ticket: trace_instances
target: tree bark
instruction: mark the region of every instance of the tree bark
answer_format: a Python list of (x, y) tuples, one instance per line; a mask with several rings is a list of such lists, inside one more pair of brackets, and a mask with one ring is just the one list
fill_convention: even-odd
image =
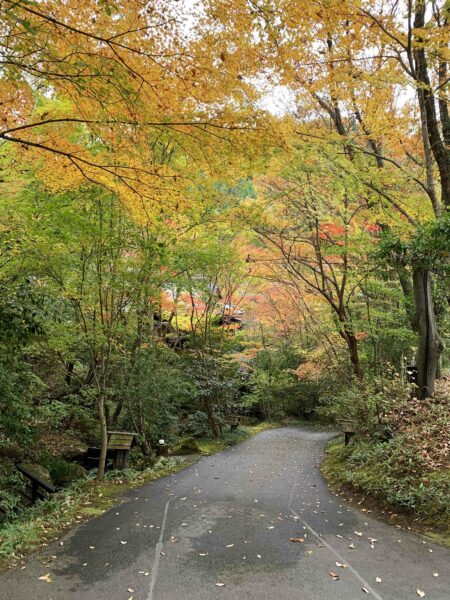
[[(441, 138), (435, 100), (429, 74), (429, 70), (424, 45), (424, 41), (419, 33), (416, 41), (418, 42), (417, 47), (414, 51), (415, 67), (415, 74), (420, 102), (425, 114), (426, 124), (430, 147), (432, 151), (439, 170), (441, 182), (441, 200), (443, 205), (447, 207), (450, 206), (450, 148), (446, 146), (445, 141)], [(425, 26), (425, 15), (427, 3), (419, 0), (416, 3), (414, 24), (414, 28), (419, 31)], [(446, 120), (440, 125), (444, 125), (444, 130), (448, 132)]]
[(104, 390), (100, 389), (98, 395), (98, 402), (99, 420), (101, 432), (101, 441), (99, 463), (98, 467), (97, 480), (99, 481), (103, 480), (105, 471), (107, 451), (107, 445), (108, 441), (107, 436), (107, 422), (105, 410), (105, 397)]
[(395, 269), (403, 292), (405, 312), (413, 332), (417, 333), (418, 329), (417, 322), (417, 318), (414, 306), (414, 299), (413, 286), (410, 274), (404, 266), (396, 266)]
[(417, 396), (420, 400), (433, 395), (435, 386), (436, 374), (440, 357), (443, 347), (442, 341), (438, 333), (437, 326), (432, 297), (431, 279), (431, 275), (429, 271), (420, 267), (413, 268), (413, 284), (418, 332), (418, 348), (416, 361), (417, 371), (417, 385), (418, 387)]
[(217, 420), (214, 415), (212, 405), (209, 399), (204, 402), (205, 409), (207, 416), (208, 421), (212, 431), (214, 437), (217, 438), (221, 437), (222, 433), (220, 424)]
[[(358, 342), (354, 332), (345, 325), (339, 330), (340, 335), (345, 341), (347, 345), (349, 353), (350, 360), (352, 365), (353, 371), (356, 377), (359, 381), (363, 381), (364, 375), (361, 365), (359, 355)], [(341, 321), (345, 321), (345, 316), (339, 320)]]

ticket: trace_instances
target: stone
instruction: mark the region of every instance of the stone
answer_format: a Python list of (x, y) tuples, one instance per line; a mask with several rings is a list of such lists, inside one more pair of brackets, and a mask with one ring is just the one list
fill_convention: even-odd
[(171, 454), (176, 456), (193, 454), (197, 454), (201, 453), (201, 450), (196, 439), (192, 437), (187, 437), (182, 439), (173, 446), (171, 450)]

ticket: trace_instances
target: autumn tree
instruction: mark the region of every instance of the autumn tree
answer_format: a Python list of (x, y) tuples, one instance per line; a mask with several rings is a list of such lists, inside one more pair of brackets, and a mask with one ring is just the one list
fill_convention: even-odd
[[(221, 43), (233, 47), (234, 61), (245, 61), (246, 72), (287, 88), (291, 95), (300, 143), (324, 137), (334, 141), (351, 162), (361, 155), (369, 160), (360, 162), (360, 179), (366, 188), (367, 203), (379, 205), (381, 226), (390, 228), (395, 225), (400, 235), (413, 235), (415, 226), (425, 219), (437, 218), (448, 204), (448, 99), (447, 95), (448, 33), (448, 5), (444, 2), (408, 0), (377, 5), (365, 1), (301, 3), (234, 2), (232, 10), (225, 11), (221, 0), (212, 0), (208, 5), (211, 15), (222, 24)], [(414, 263), (398, 274), (405, 292), (414, 296), (417, 316), (412, 323), (418, 333), (418, 360), (420, 396), (432, 393), (435, 378), (425, 374), (435, 372), (441, 349), (433, 306), (431, 274)], [(258, 31), (258, 35), (244, 35), (241, 46), (233, 46), (231, 38), (236, 26), (248, 31)], [(407, 281), (410, 268), (414, 282)]]

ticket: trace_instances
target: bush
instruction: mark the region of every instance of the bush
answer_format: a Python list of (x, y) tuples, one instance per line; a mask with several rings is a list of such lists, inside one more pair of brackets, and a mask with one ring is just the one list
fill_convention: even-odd
[(187, 436), (200, 437), (206, 437), (210, 435), (211, 431), (210, 427), (206, 413), (201, 411), (197, 411), (192, 414), (188, 415), (187, 419), (182, 425), (180, 429), (183, 434)]
[(49, 472), (53, 482), (58, 487), (63, 487), (86, 476), (86, 470), (79, 464), (69, 462), (60, 457), (54, 456), (45, 456), (40, 459), (42, 464)]
[(393, 379), (381, 378), (368, 379), (365, 383), (355, 383), (344, 386), (335, 394), (327, 396), (323, 405), (319, 410), (319, 415), (337, 421), (341, 419), (352, 420), (357, 424), (360, 430), (374, 432), (378, 430), (384, 416), (391, 407), (403, 400), (408, 394), (407, 386), (400, 378), (394, 377)]
[(26, 482), (19, 472), (14, 469), (13, 462), (9, 460), (5, 460), (0, 463), (0, 520), (7, 520), (12, 518), (15, 516), (20, 505), (21, 493), (25, 488)]
[(389, 441), (377, 441), (372, 438), (356, 439), (354, 443), (346, 447), (335, 443), (330, 448), (330, 454), (324, 465), (324, 472), (340, 484), (349, 484), (397, 510), (414, 514), (429, 522), (439, 525), (450, 525), (450, 511), (448, 500), (450, 489), (450, 475), (448, 470), (430, 471), (424, 458), (405, 435), (399, 435)]

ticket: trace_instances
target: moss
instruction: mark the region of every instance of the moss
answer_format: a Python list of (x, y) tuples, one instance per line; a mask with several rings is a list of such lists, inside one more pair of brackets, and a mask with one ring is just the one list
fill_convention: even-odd
[(192, 437), (186, 437), (177, 442), (172, 448), (170, 453), (174, 456), (180, 456), (184, 455), (197, 454), (201, 453), (200, 447), (196, 439)]

